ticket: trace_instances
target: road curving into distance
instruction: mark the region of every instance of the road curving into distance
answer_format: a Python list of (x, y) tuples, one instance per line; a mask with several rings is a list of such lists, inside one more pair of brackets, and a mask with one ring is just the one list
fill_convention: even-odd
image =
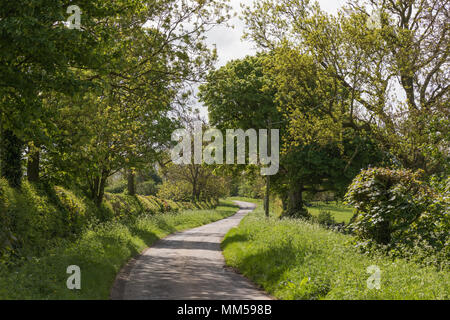
[(239, 201), (234, 201), (241, 208), (236, 214), (228, 218), (206, 225), (174, 234), (158, 241), (139, 256), (128, 263), (121, 271), (117, 277), (111, 293), (111, 299), (116, 300), (267, 300), (272, 299), (243, 276), (226, 267), (220, 246), (222, 240), (228, 231), (237, 225), (245, 215), (254, 210), (255, 204)]

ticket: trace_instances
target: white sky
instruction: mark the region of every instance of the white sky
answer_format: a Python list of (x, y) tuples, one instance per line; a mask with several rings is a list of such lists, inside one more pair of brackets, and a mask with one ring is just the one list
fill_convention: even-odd
[[(243, 58), (247, 55), (252, 55), (256, 53), (256, 50), (251, 42), (249, 42), (241, 39), (245, 28), (244, 23), (239, 18), (241, 11), (240, 4), (243, 3), (249, 5), (253, 5), (253, 0), (231, 0), (230, 4), (238, 14), (238, 15), (228, 22), (235, 27), (233, 28), (224, 26), (216, 27), (207, 34), (207, 44), (211, 46), (216, 44), (219, 59), (216, 65), (217, 68), (223, 66), (230, 60)], [(322, 9), (328, 13), (335, 14), (339, 8), (345, 4), (346, 0), (318, 0), (319, 3)], [(207, 118), (207, 109), (199, 104), (197, 104), (203, 117)]]
[[(252, 43), (242, 40), (243, 31), (245, 27), (243, 22), (238, 17), (241, 11), (240, 8), (240, 4), (243, 3), (249, 5), (253, 4), (253, 0), (231, 0), (230, 3), (234, 10), (238, 12), (238, 16), (233, 18), (230, 22), (230, 24), (234, 25), (234, 29), (223, 26), (217, 27), (209, 32), (207, 42), (210, 45), (216, 44), (219, 58), (217, 66), (218, 67), (225, 65), (228, 61), (245, 57), (247, 55), (252, 55), (256, 53)], [(333, 14), (345, 3), (345, 0), (318, 0), (319, 3), (322, 9)]]

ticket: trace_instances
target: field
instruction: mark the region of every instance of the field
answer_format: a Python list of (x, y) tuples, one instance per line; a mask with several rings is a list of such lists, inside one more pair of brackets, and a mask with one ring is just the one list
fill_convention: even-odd
[(331, 203), (319, 202), (313, 202), (309, 208), (308, 206), (308, 211), (314, 216), (318, 216), (321, 211), (326, 211), (330, 212), (332, 216), (333, 216), (337, 223), (344, 223), (348, 224), (353, 215), (353, 208), (347, 206), (340, 203), (336, 203), (330, 202)]
[[(321, 211), (328, 211), (338, 224), (344, 222), (344, 223), (348, 224), (353, 215), (354, 208), (351, 207), (338, 202), (327, 202), (329, 203), (316, 201), (311, 203), (309, 207), (306, 207), (311, 215), (317, 217)], [(280, 216), (282, 209), (280, 200), (275, 198), (276, 199), (271, 199), (270, 206), (272, 214), (277, 217)], [(251, 202), (255, 202), (255, 199), (243, 197), (231, 197), (227, 200), (237, 200)], [(258, 200), (262, 207), (262, 200)]]

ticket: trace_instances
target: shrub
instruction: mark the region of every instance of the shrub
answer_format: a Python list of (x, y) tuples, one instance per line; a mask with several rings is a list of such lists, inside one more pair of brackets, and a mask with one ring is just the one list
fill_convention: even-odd
[(0, 255), (0, 264), (11, 252), (13, 248), (13, 244), (18, 240), (13, 233), (13, 220), (8, 209), (9, 205), (10, 199), (14, 198), (13, 189), (9, 187), (8, 182), (4, 179), (0, 179), (0, 252), (3, 252), (3, 259), (1, 253)]
[(136, 193), (140, 195), (149, 196), (151, 195), (154, 196), (157, 194), (158, 190), (158, 188), (154, 181), (144, 181), (146, 182), (139, 183), (137, 184), (136, 189)]
[(288, 218), (307, 219), (311, 219), (311, 215), (305, 206), (300, 208), (288, 208), (284, 210), (283, 211), (281, 217), (282, 218)]
[(172, 200), (163, 200), (153, 196), (131, 196), (124, 194), (117, 194), (105, 193), (105, 200), (99, 208), (91, 201), (85, 197), (80, 192), (68, 190), (60, 186), (37, 185), (24, 181), (20, 189), (11, 188), (5, 179), (0, 179), (0, 264), (5, 263), (12, 264), (15, 258), (38, 255), (43, 251), (64, 239), (73, 240), (92, 225), (104, 222), (134, 221), (143, 215), (161, 213), (178, 212), (182, 209), (192, 209), (201, 208), (208, 209), (214, 206), (214, 202), (200, 202), (195, 204), (187, 202), (176, 202)]
[(106, 192), (116, 194), (124, 193), (127, 188), (127, 181), (125, 180), (119, 180), (106, 187), (105, 190)]
[(350, 226), (361, 242), (370, 245), (384, 245), (387, 249), (404, 248), (414, 248), (420, 243), (431, 251), (438, 252), (448, 247), (450, 230), (449, 203), (449, 197), (434, 191), (426, 182), (423, 177), (423, 171), (397, 170), (392, 170), (384, 168), (373, 168), (363, 171), (354, 179), (348, 190), (346, 197), (347, 201), (357, 209), (357, 214)]
[(192, 188), (189, 183), (180, 181), (176, 182), (172, 182), (168, 180), (163, 182), (157, 194), (158, 198), (170, 199), (176, 201), (184, 201), (186, 202), (192, 200)]
[(153, 200), (153, 197), (147, 196), (142, 196), (138, 195), (137, 197), (144, 211), (147, 213), (153, 214), (159, 212), (161, 208), (157, 202)]
[(330, 211), (326, 210), (320, 210), (319, 214), (317, 215), (316, 219), (319, 224), (327, 226), (331, 226), (336, 224), (336, 222), (333, 216)]
[(249, 177), (243, 174), (240, 179), (238, 186), (238, 195), (241, 196), (256, 199), (260, 199), (264, 198), (265, 194), (265, 179), (260, 176), (253, 177)]
[(53, 195), (48, 193), (45, 189), (25, 181), (22, 184), (20, 190), (11, 188), (5, 179), (0, 179), (0, 206), (1, 210), (0, 215), (0, 261), (2, 255), (4, 258), (10, 254), (17, 255), (27, 255), (29, 251), (38, 252), (44, 249), (56, 238), (70, 236), (73, 231), (72, 227), (75, 227), (76, 219), (71, 219), (70, 215), (64, 205), (59, 205), (54, 202)]
[(76, 195), (71, 191), (65, 189), (59, 186), (55, 186), (54, 189), (56, 195), (62, 207), (65, 214), (65, 225), (69, 232), (74, 233), (79, 233), (82, 229), (86, 223), (86, 222), (89, 217), (89, 209), (87, 200)]

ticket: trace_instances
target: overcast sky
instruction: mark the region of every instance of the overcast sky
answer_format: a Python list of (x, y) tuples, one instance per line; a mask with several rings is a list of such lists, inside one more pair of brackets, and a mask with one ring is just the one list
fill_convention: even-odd
[[(253, 44), (242, 39), (244, 28), (244, 23), (239, 18), (241, 11), (240, 4), (243, 3), (249, 5), (253, 4), (253, 0), (231, 0), (231, 4), (234, 10), (239, 14), (231, 20), (229, 24), (234, 25), (234, 28), (222, 26), (215, 28), (208, 33), (207, 42), (210, 45), (216, 45), (218, 53), (219, 60), (216, 67), (224, 66), (228, 61), (245, 57), (247, 55), (252, 55), (256, 53), (256, 50)], [(334, 15), (340, 7), (345, 3), (345, 0), (318, 0), (319, 3), (322, 9)], [(197, 106), (198, 106), (203, 117), (207, 120), (207, 109), (203, 107), (198, 102)]]
[[(237, 16), (229, 23), (235, 26), (234, 29), (223, 26), (215, 28), (208, 33), (208, 45), (216, 44), (218, 52), (219, 60), (217, 67), (225, 65), (228, 61), (245, 57), (247, 55), (253, 55), (256, 51), (251, 43), (241, 39), (244, 31), (244, 24)], [(333, 14), (345, 3), (345, 0), (319, 0), (318, 2), (323, 10)], [(238, 16), (241, 11), (240, 8), (240, 4), (244, 3), (250, 6), (253, 2), (253, 0), (231, 0), (231, 4), (238, 13)]]

